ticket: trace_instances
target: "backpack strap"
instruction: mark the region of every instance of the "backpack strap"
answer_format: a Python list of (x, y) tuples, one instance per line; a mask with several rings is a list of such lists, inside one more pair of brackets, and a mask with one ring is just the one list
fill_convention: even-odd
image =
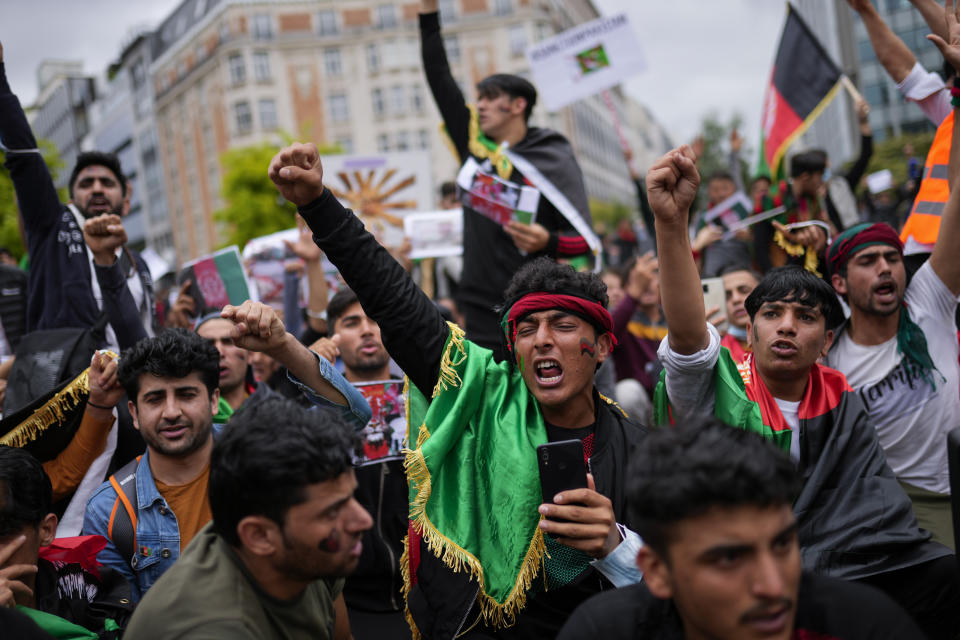
[(142, 456), (138, 456), (109, 477), (109, 482), (116, 492), (117, 497), (113, 506), (109, 520), (107, 534), (120, 554), (134, 570), (133, 560), (136, 552), (137, 504), (137, 498), (136, 475), (139, 463)]

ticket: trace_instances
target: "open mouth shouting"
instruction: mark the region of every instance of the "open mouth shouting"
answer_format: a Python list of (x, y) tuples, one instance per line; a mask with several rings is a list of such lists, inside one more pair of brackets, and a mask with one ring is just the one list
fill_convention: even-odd
[(877, 300), (882, 304), (892, 304), (898, 302), (897, 285), (892, 279), (883, 281), (873, 287), (873, 293)]
[(88, 200), (86, 209), (91, 213), (99, 214), (111, 212), (111, 204), (108, 199), (102, 196), (93, 196)]
[(797, 354), (799, 350), (796, 344), (788, 340), (776, 340), (771, 346), (771, 351), (777, 356), (781, 358), (790, 358)]
[(544, 387), (551, 387), (559, 385), (563, 377), (563, 370), (560, 364), (557, 360), (550, 358), (539, 359), (534, 363), (536, 379), (539, 384)]

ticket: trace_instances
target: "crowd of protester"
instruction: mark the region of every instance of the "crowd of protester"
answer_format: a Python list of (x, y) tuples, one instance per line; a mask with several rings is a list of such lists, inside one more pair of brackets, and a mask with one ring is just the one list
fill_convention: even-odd
[[(297, 207), (299, 228), (280, 309), (250, 300), (210, 309), (190, 295), (190, 283), (158, 296), (143, 258), (125, 245), (130, 189), (115, 155), (81, 152), (69, 178), (69, 204), (61, 203), (19, 102), (7, 83), (0, 46), (0, 135), (22, 218), (30, 271), (4, 263), (0, 311), (0, 636), (23, 638), (703, 638), (960, 638), (960, 568), (956, 559), (947, 440), (960, 425), (960, 343), (956, 318), (960, 279), (960, 195), (925, 180), (960, 181), (960, 148), (952, 148), (960, 91), (920, 67), (866, 0), (847, 0), (861, 17), (885, 70), (939, 129), (924, 172), (909, 168), (912, 181), (892, 195), (864, 196), (862, 182), (873, 147), (866, 102), (857, 103), (861, 153), (847, 171), (831, 173), (827, 154), (813, 148), (792, 153), (783, 182), (762, 174), (743, 181), (740, 135), (730, 135), (729, 168), (701, 177), (702, 144), (672, 149), (641, 176), (628, 157), (639, 214), (607, 235), (595, 233), (576, 156), (563, 135), (529, 124), (538, 92), (522, 77), (496, 73), (477, 84), (477, 105), (467, 105), (447, 63), (436, 0), (421, 0), (420, 27), (424, 71), (459, 161), (438, 193), (443, 207), (464, 210), (463, 256), (410, 262), (399, 248), (386, 248), (323, 184), (323, 161), (312, 143), (281, 148), (265, 170), (280, 196)], [(952, 1), (911, 0), (929, 24), (950, 76), (960, 67), (960, 25)], [(488, 200), (522, 188), (536, 192), (533, 222), (495, 219)], [(715, 212), (742, 193), (751, 215), (776, 212), (751, 225), (724, 229)], [(573, 443), (559, 487), (548, 492), (549, 458)], [(386, 402), (399, 403), (403, 426), (387, 425), (380, 412)], [(913, 201), (939, 204), (932, 238), (926, 214)], [(329, 290), (322, 259), (337, 267), (338, 287)], [(704, 303), (709, 287), (721, 287), (723, 303)], [(299, 302), (300, 279), (307, 279), (306, 307)]]

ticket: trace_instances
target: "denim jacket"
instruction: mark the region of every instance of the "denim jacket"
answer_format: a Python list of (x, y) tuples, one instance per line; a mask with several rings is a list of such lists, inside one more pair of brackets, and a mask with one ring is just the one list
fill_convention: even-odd
[[(97, 555), (100, 563), (122, 573), (131, 585), (133, 600), (138, 601), (152, 585), (177, 559), (181, 553), (179, 528), (176, 516), (156, 487), (150, 468), (148, 451), (142, 457), (136, 471), (137, 501), (136, 550), (132, 559), (123, 558), (107, 534), (117, 494), (109, 481), (103, 483), (88, 501), (84, 517), (83, 535), (98, 534), (107, 539), (107, 546)], [(356, 424), (356, 430), (362, 429), (370, 419), (371, 411), (365, 399), (328, 361), (317, 355), (321, 375), (347, 398), (349, 405), (342, 407), (342, 418)], [(315, 403), (341, 407), (317, 395), (291, 376), (292, 380), (299, 385)], [(214, 439), (218, 436), (224, 425), (213, 424)]]

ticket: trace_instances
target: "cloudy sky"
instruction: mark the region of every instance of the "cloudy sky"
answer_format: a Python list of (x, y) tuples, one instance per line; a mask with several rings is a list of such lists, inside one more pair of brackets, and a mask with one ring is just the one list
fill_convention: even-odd
[[(717, 3), (700, 0), (594, 0), (601, 12), (608, 15), (626, 11), (646, 57), (647, 69), (627, 82), (627, 91), (648, 106), (676, 143), (694, 137), (703, 116), (713, 111), (726, 121), (735, 111), (745, 116), (745, 137), (756, 148), (763, 91), (785, 14), (785, 0), (726, 0)], [(43, 59), (82, 59), (87, 73), (101, 74), (140, 27), (154, 27), (178, 4), (179, 0), (82, 0), (4, 0), (0, 15), (0, 35), (10, 85), (26, 105), (36, 97), (36, 68)]]

